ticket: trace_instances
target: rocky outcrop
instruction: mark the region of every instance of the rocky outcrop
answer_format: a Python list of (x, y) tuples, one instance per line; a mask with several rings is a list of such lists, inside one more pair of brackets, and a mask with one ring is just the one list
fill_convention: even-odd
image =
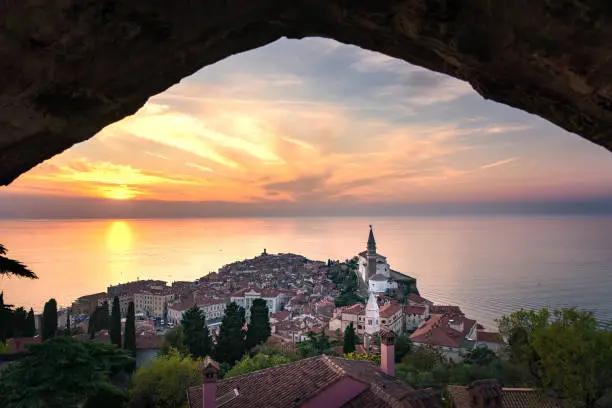
[(0, 184), (7, 184), (27, 170), (78, 142), (88, 139), (105, 126), (135, 112), (151, 96), (162, 91), (203, 67), (236, 53), (262, 46), (284, 36), (294, 38), (321, 36), (379, 52), (468, 81), (482, 96), (538, 115), (564, 128), (612, 150), (612, 3), (608, 0), (200, 0), (2, 0), (0, 6)]

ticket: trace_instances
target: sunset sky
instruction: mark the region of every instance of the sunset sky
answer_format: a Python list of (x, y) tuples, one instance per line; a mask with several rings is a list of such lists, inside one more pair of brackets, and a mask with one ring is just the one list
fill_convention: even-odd
[(612, 196), (612, 154), (533, 115), (481, 98), (468, 84), (382, 55), (323, 39), (300, 40), (282, 40), (262, 48), (228, 58), (204, 69), (152, 99), (136, 114), (105, 128), (97, 136), (36, 167), (0, 192), (0, 216), (12, 216), (25, 208), (45, 207), (46, 214), (65, 211), (76, 203), (89, 203), (78, 211), (84, 216), (101, 208), (140, 208), (146, 216), (147, 208), (162, 208), (165, 215), (200, 203), (208, 209), (239, 208), (243, 211), (282, 208), (369, 208), (427, 204), (595, 200)]

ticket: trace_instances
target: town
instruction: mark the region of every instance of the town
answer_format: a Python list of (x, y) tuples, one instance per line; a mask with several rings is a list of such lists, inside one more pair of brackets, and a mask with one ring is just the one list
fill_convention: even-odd
[[(363, 352), (378, 352), (377, 346), (369, 340), (381, 330), (391, 330), (396, 334), (409, 336), (415, 346), (433, 346), (451, 360), (458, 362), (475, 347), (487, 347), (496, 353), (504, 342), (499, 333), (487, 331), (479, 324), (465, 315), (457, 305), (437, 305), (419, 295), (415, 279), (391, 269), (385, 257), (377, 252), (373, 231), (371, 226), (365, 250), (346, 262), (330, 261), (314, 261), (292, 253), (270, 254), (264, 249), (259, 256), (222, 266), (219, 270), (193, 281), (175, 281), (170, 284), (157, 280), (142, 280), (110, 286), (104, 292), (82, 296), (73, 302), (72, 306), (58, 311), (58, 326), (63, 327), (70, 318), (69, 326), (81, 329), (83, 339), (92, 331), (91, 319), (101, 307), (111, 307), (116, 296), (119, 300), (121, 314), (125, 320), (130, 302), (134, 303), (136, 318), (136, 354), (138, 365), (156, 356), (163, 343), (165, 330), (181, 323), (184, 312), (195, 305), (203, 311), (211, 334), (217, 335), (227, 305), (232, 302), (244, 308), (248, 322), (251, 305), (255, 299), (264, 299), (268, 308), (272, 334), (269, 341), (288, 348), (306, 340), (310, 333), (324, 333), (331, 339), (339, 339), (351, 323), (360, 339), (357, 350)], [(27, 343), (38, 338), (8, 341), (19, 351)], [(102, 340), (108, 337), (107, 330), (96, 330), (95, 337)], [(338, 271), (345, 274), (341, 279), (354, 285), (338, 281)]]

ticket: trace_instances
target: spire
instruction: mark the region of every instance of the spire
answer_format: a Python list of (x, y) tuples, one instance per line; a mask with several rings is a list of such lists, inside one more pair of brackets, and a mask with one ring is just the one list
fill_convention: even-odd
[(370, 225), (369, 238), (368, 236), (367, 249), (369, 253), (370, 251), (374, 253), (376, 252), (376, 244), (373, 233), (372, 226), (373, 225)]

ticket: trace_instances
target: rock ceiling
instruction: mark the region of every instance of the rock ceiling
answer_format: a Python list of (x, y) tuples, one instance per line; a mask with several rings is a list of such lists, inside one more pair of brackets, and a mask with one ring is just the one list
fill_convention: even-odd
[(7, 0), (0, 3), (0, 171), (0, 185), (5, 185), (37, 164), (94, 135), (105, 126), (137, 111), (148, 99), (202, 68), (234, 54), (262, 46), (280, 38), (326, 37), (382, 53), (467, 81), (482, 96), (540, 116), (612, 151), (612, 3), (608, 0), (201, 0)]

